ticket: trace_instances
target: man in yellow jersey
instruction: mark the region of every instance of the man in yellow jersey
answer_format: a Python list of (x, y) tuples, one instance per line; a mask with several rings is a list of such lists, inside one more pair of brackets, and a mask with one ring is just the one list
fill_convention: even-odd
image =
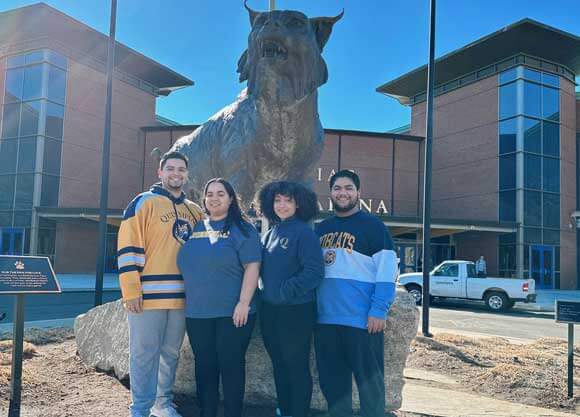
[(172, 402), (172, 391), (179, 354), (185, 332), (183, 280), (176, 263), (177, 255), (183, 243), (189, 239), (194, 225), (202, 218), (202, 211), (199, 206), (186, 199), (183, 189), (188, 177), (188, 159), (180, 152), (169, 152), (162, 157), (158, 171), (161, 182), (152, 186), (149, 191), (139, 194), (126, 208), (119, 232), (118, 243), (118, 257), (120, 284), (125, 308), (128, 314), (130, 350), (131, 417), (180, 417)]

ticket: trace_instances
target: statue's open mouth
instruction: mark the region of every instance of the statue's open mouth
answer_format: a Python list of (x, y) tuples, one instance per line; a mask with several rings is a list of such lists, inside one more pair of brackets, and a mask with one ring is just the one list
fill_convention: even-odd
[(288, 55), (288, 50), (281, 45), (275, 42), (271, 41), (265, 41), (261, 43), (261, 48), (262, 58), (276, 58), (287, 59)]

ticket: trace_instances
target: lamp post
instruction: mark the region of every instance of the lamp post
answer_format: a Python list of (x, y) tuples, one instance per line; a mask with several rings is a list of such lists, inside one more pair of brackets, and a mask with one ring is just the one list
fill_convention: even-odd
[(430, 285), (430, 255), (431, 200), (432, 160), (433, 122), (434, 78), (435, 27), (436, 19), (436, 0), (430, 0), (430, 18), (429, 51), (427, 89), (426, 127), (425, 148), (423, 218), (423, 272), (422, 319), (422, 332), (424, 336), (431, 337), (429, 330)]
[(107, 73), (106, 106), (103, 148), (101, 178), (100, 204), (99, 217), (99, 245), (96, 266), (95, 295), (95, 306), (102, 304), (103, 292), (103, 280), (106, 246), (108, 198), (110, 152), (111, 123), (112, 103), (112, 88), (115, 54), (115, 40), (117, 0), (111, 0), (110, 32), (108, 45), (107, 64)]

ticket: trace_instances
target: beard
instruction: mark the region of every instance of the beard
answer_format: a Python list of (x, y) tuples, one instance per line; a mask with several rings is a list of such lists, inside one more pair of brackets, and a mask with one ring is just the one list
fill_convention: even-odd
[(359, 198), (357, 198), (345, 206), (341, 206), (337, 204), (337, 203), (333, 198), (332, 201), (334, 210), (338, 212), (347, 212), (351, 210), (356, 207), (359, 203)]

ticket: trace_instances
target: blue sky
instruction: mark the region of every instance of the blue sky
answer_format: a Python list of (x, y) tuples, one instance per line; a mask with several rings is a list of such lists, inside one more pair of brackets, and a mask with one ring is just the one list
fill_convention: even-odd
[[(329, 68), (329, 80), (319, 91), (319, 111), (324, 128), (383, 131), (398, 127), (410, 122), (410, 111), (396, 101), (375, 92), (376, 87), (426, 63), (428, 55), (428, 0), (277, 0), (277, 8), (301, 10), (311, 17), (338, 14), (344, 7), (346, 15), (336, 26), (323, 54)], [(246, 46), (246, 40), (250, 29), (248, 16), (240, 0), (118, 0), (117, 40), (195, 81), (197, 85), (158, 99), (157, 113), (181, 123), (201, 123), (227, 104), (231, 103), (244, 86), (237, 81), (236, 62)], [(578, 0), (438, 0), (436, 55), (440, 56), (525, 17), (529, 17), (580, 36)], [(110, 0), (47, 0), (48, 4), (108, 35)], [(35, 1), (2, 0), (0, 11), (35, 3)], [(267, 9), (269, 0), (249, 0), (249, 5), (255, 9)]]

